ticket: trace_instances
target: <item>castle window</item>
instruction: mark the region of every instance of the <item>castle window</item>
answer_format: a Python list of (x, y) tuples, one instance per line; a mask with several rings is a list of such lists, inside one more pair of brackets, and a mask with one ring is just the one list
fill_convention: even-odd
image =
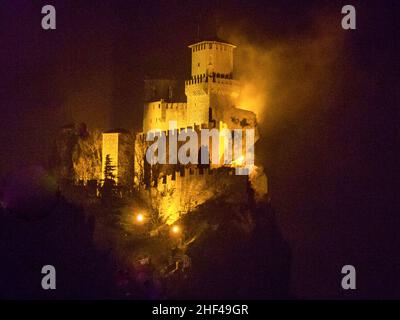
[(198, 63), (198, 67), (200, 67), (200, 63)]
[(210, 42), (209, 47), (209, 49), (212, 49), (212, 44)]

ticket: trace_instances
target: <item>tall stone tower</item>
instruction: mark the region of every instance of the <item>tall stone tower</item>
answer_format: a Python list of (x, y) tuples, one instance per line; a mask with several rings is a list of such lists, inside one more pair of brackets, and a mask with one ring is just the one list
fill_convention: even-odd
[(106, 157), (108, 156), (114, 169), (113, 173), (115, 176), (115, 181), (117, 185), (129, 187), (133, 184), (133, 168), (134, 154), (133, 156), (134, 147), (132, 135), (127, 130), (121, 129), (106, 131), (102, 135), (102, 179), (104, 182), (105, 176)]
[(214, 121), (216, 124), (221, 118), (223, 113), (222, 108), (235, 105), (235, 100), (239, 95), (239, 83), (233, 79), (233, 51), (235, 46), (225, 41), (215, 38), (198, 42), (189, 46), (192, 56), (191, 79), (185, 82), (185, 93), (187, 97), (187, 122), (188, 126), (207, 124)]

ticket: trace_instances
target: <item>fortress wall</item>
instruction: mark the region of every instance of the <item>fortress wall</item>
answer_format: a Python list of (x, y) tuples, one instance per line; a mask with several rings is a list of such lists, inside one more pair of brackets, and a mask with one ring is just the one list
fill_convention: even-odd
[(131, 134), (127, 133), (121, 133), (119, 136), (119, 144), (118, 149), (119, 147), (118, 168), (118, 184), (128, 187), (132, 187), (133, 181), (133, 173), (134, 155), (133, 138)]
[(143, 131), (146, 132), (150, 130), (151, 128), (155, 128), (156, 127), (158, 123), (158, 119), (161, 119), (161, 101), (157, 101), (153, 102), (150, 102), (144, 105), (143, 124)]
[[(145, 157), (146, 151), (153, 141), (146, 142), (146, 134), (141, 133), (136, 135), (135, 148), (135, 185), (138, 189), (143, 184), (150, 185), (150, 180), (145, 180), (145, 166), (147, 163)], [(148, 172), (147, 179), (152, 175), (157, 175), (161, 173), (165, 174), (175, 170), (177, 165), (169, 165), (169, 141), (170, 135), (177, 135), (182, 132), (187, 132), (191, 129), (197, 133), (199, 145), (199, 157), (201, 154), (201, 148), (206, 142), (201, 140), (201, 129), (213, 129), (217, 124), (210, 123), (197, 126), (185, 128), (180, 128), (173, 131), (165, 131), (167, 158), (166, 157), (167, 164), (159, 165), (158, 172)], [(210, 165), (212, 169), (221, 168), (222, 164), (225, 144), (223, 135), (219, 137), (219, 146), (218, 151), (220, 162), (219, 164), (212, 164), (211, 162), (213, 150), (213, 141), (212, 137), (209, 137), (209, 147), (208, 151), (210, 159)], [(245, 155), (246, 150), (245, 133), (243, 133), (242, 140), (242, 155)], [(177, 141), (177, 149), (178, 149), (187, 142), (185, 141)], [(218, 124), (218, 129), (222, 132), (221, 129), (227, 124), (221, 123)], [(233, 152), (233, 144), (231, 151), (233, 156), (237, 154)], [(150, 171), (152, 170), (149, 165), (146, 170)], [(233, 169), (229, 167), (224, 167), (227, 169)], [(175, 140), (178, 138), (172, 138)]]
[(222, 168), (214, 170), (194, 168), (184, 168), (182, 176), (178, 171), (174, 174), (163, 176), (157, 180), (157, 184), (151, 187), (150, 190), (142, 190), (142, 196), (149, 205), (160, 212), (167, 224), (172, 224), (182, 215), (195, 209), (200, 205), (213, 198), (223, 196), (226, 202), (242, 204), (247, 201), (248, 176), (235, 176), (233, 168)]
[(162, 119), (164, 123), (163, 124), (163, 130), (168, 130), (169, 128), (169, 121), (173, 121), (177, 122), (177, 127), (179, 128), (187, 126), (187, 104), (185, 103), (166, 103), (162, 106), (165, 110), (165, 117)]
[(104, 180), (104, 173), (107, 155), (109, 155), (111, 161), (111, 165), (116, 166), (113, 173), (116, 177), (116, 183), (120, 185), (127, 186), (132, 186), (133, 176), (132, 178), (134, 167), (133, 169), (134, 156), (133, 139), (131, 133), (114, 132), (102, 133), (102, 170), (101, 172), (102, 180)]
[(160, 101), (152, 102), (145, 104), (144, 109), (143, 132), (146, 133), (151, 130), (158, 129), (164, 131), (169, 129), (169, 122), (174, 121), (178, 123), (178, 127), (187, 127), (187, 103), (176, 102), (172, 103), (161, 100)]

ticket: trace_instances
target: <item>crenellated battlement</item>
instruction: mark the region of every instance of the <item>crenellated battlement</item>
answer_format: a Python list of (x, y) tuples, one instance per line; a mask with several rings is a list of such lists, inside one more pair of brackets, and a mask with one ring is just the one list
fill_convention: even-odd
[(232, 73), (227, 74), (213, 73), (208, 75), (204, 74), (196, 75), (191, 77), (191, 79), (185, 81), (185, 85), (189, 85), (193, 84), (202, 83), (214, 82), (228, 84), (232, 84), (232, 82), (230, 81), (221, 81), (224, 80), (233, 80), (233, 76)]
[(167, 129), (164, 130), (160, 129), (155, 129), (151, 132), (145, 133), (147, 132), (140, 132), (136, 134), (136, 138), (138, 142), (139, 141), (143, 143), (150, 143), (146, 141), (147, 134), (150, 134), (150, 137), (154, 137), (156, 135), (164, 134), (167, 139), (168, 139), (170, 135), (174, 136), (178, 136), (181, 133), (187, 133), (190, 131), (194, 130), (200, 137), (201, 133), (201, 129), (208, 129), (210, 130), (216, 128), (216, 126), (215, 122), (210, 122), (206, 124), (206, 123), (199, 125), (187, 126), (187, 127), (172, 129), (173, 130)]
[[(203, 178), (209, 180), (216, 178), (220, 178), (226, 176), (235, 176), (235, 168), (229, 167), (223, 167), (212, 169), (208, 168), (194, 167), (185, 167), (181, 169), (173, 171), (173, 174), (166, 174), (155, 180), (153, 186), (157, 187), (161, 185), (167, 185), (171, 186), (171, 184), (178, 183), (183, 180), (192, 179), (201, 179)], [(248, 179), (245, 176), (244, 180)], [(243, 177), (242, 175), (237, 177)]]

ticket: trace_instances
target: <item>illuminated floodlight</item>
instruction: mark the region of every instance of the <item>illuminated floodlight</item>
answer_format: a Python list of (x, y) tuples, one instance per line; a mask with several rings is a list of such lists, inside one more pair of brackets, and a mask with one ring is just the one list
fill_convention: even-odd
[(181, 227), (177, 225), (174, 225), (173, 227), (172, 225), (171, 232), (176, 235), (180, 233), (181, 233)]
[(139, 223), (142, 223), (144, 220), (144, 215), (142, 214), (137, 214), (135, 217), (135, 221)]

